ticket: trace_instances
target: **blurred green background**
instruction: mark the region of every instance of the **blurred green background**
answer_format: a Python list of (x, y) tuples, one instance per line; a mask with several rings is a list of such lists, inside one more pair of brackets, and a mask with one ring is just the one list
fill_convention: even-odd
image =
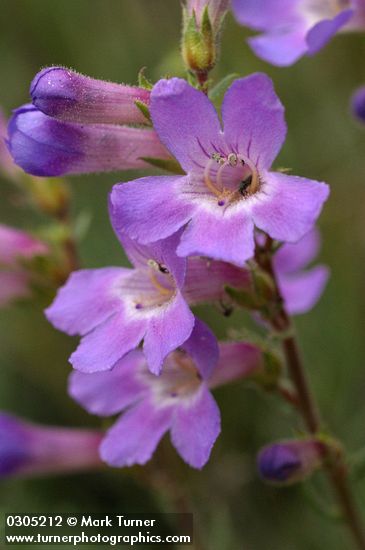
[[(275, 165), (290, 167), (294, 173), (330, 182), (332, 192), (319, 223), (324, 237), (321, 259), (329, 265), (333, 276), (322, 299), (314, 311), (296, 320), (308, 369), (326, 421), (352, 452), (365, 445), (365, 214), (365, 129), (355, 123), (349, 111), (349, 97), (354, 88), (365, 80), (365, 40), (363, 35), (339, 35), (315, 58), (305, 58), (289, 69), (274, 68), (254, 57), (245, 42), (246, 32), (227, 16), (220, 62), (213, 74), (216, 80), (233, 71), (243, 75), (262, 70), (271, 76), (287, 111), (288, 139)], [(217, 390), (216, 397), (222, 410), (223, 430), (205, 470), (194, 472), (179, 459), (166, 439), (149, 468), (138, 468), (34, 480), (12, 480), (1, 483), (0, 511), (171, 512), (182, 495), (195, 517), (195, 526), (205, 550), (347, 550), (352, 544), (343, 527), (319, 515), (301, 486), (283, 489), (264, 486), (255, 472), (255, 453), (269, 441), (294, 435), (299, 426), (297, 419), (272, 396), (262, 395), (240, 383)], [(179, 0), (1, 0), (0, 31), (0, 101), (6, 113), (28, 100), (29, 81), (41, 67), (58, 63), (97, 78), (135, 84), (139, 68), (147, 66), (147, 75), (155, 80), (166, 74), (184, 74), (179, 55), (180, 9)], [(99, 420), (88, 415), (67, 397), (68, 356), (77, 343), (48, 326), (39, 306), (33, 304), (1, 310), (0, 329), (1, 362), (0, 381), (0, 407), (38, 422), (73, 426), (99, 426)], [(84, 267), (119, 265), (126, 261), (112, 233), (107, 216), (106, 197), (112, 184), (136, 176), (124, 173), (72, 178), (75, 216), (84, 212), (93, 216), (89, 232), (80, 246)], [(1, 222), (32, 229), (43, 222), (22, 205), (13, 186), (1, 180)], [(247, 319), (237, 312), (228, 322), (212, 307), (199, 310), (222, 337), (232, 323), (239, 328)], [(365, 509), (365, 482), (356, 482), (357, 496)], [(165, 476), (169, 477), (166, 490), (157, 491)], [(321, 479), (315, 479), (314, 483), (322, 493)], [(167, 456), (168, 470), (160, 466)]]

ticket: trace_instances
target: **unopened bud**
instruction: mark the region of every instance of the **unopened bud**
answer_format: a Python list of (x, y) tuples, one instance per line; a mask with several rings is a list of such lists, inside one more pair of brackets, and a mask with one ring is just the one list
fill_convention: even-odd
[(363, 124), (365, 124), (365, 86), (362, 86), (355, 91), (351, 99), (351, 107), (353, 115)]
[(9, 414), (0, 413), (0, 477), (42, 475), (84, 470), (102, 466), (98, 450), (103, 434), (95, 430), (81, 430), (77, 429), (42, 426), (29, 423)]
[(308, 478), (314, 471), (320, 467), (325, 456), (326, 448), (323, 443), (313, 438), (309, 439), (297, 440), (289, 440), (271, 444), (263, 448), (260, 452), (257, 459), (259, 472), (263, 479), (270, 482), (280, 484), (291, 484)]
[(188, 68), (197, 73), (208, 73), (215, 65), (218, 53), (218, 42), (221, 26), (228, 7), (228, 0), (187, 0), (184, 10), (184, 24), (183, 29), (182, 52), (184, 60)]

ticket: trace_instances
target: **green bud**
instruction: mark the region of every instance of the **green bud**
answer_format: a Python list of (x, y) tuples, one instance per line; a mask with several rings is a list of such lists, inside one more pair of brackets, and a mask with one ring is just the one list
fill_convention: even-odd
[(235, 304), (246, 309), (265, 312), (267, 307), (274, 299), (276, 295), (276, 291), (274, 282), (268, 274), (255, 265), (251, 270), (251, 283), (249, 288), (242, 289), (238, 289), (228, 286), (225, 287), (225, 291)]
[(195, 14), (191, 15), (184, 26), (182, 46), (182, 50), (183, 58), (188, 69), (192, 70), (199, 73), (205, 73), (213, 68), (216, 60), (216, 51), (214, 38), (209, 19), (209, 15), (207, 10), (205, 10), (205, 14), (203, 19), (204, 27), (198, 27)]

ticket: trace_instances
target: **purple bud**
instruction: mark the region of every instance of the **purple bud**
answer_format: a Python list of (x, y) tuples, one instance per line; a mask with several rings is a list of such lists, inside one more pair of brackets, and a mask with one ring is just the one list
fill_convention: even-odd
[(353, 115), (362, 123), (365, 124), (365, 85), (356, 90), (352, 96), (351, 101), (351, 107)]
[(5, 413), (0, 413), (0, 477), (42, 475), (84, 470), (101, 466), (98, 450), (103, 434), (97, 431), (60, 428), (56, 427), (45, 427), (29, 423)]
[(24, 171), (37, 176), (60, 176), (66, 174), (76, 174), (118, 170), (141, 169), (149, 166), (141, 157), (171, 158), (169, 154), (152, 129), (133, 128), (124, 126), (100, 124), (89, 124), (85, 125), (61, 121), (47, 116), (32, 105), (25, 105), (15, 111), (9, 123), (8, 130), (9, 139), (8, 146), (14, 160)]
[(146, 119), (134, 103), (137, 100), (149, 105), (150, 92), (146, 89), (107, 82), (88, 77), (62, 67), (48, 67), (39, 72), (34, 78), (31, 84), (30, 91), (33, 103), (37, 108), (47, 115), (67, 121), (86, 123), (113, 123), (124, 124), (145, 123)]
[(261, 477), (267, 481), (277, 483), (288, 484), (303, 480), (311, 475), (313, 471), (319, 467), (322, 463), (325, 451), (324, 445), (315, 439), (285, 441), (268, 445), (261, 450), (258, 456), (258, 467)]

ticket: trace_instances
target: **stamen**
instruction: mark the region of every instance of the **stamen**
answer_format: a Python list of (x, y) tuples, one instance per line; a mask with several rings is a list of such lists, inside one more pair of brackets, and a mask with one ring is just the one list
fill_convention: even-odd
[(172, 289), (167, 288), (162, 285), (157, 279), (155, 274), (151, 274), (150, 277), (151, 281), (156, 288), (162, 294), (171, 296), (173, 292)]
[(192, 363), (190, 359), (186, 357), (185, 353), (177, 351), (176, 351), (174, 355), (175, 355), (174, 359), (178, 366), (183, 370), (190, 373), (191, 374), (199, 380), (201, 380), (202, 379), (200, 374), (196, 368)]
[[(260, 181), (256, 166), (247, 158), (241, 155), (234, 153), (229, 153), (227, 157), (222, 156), (220, 153), (214, 152), (205, 167), (204, 174), (204, 180), (205, 184), (212, 194), (218, 198), (218, 206), (225, 206), (227, 202), (233, 201), (238, 199), (237, 192), (243, 197), (254, 194), (259, 189)], [(237, 167), (238, 163), (241, 163), (243, 167), (247, 166), (251, 173), (244, 178), (240, 183), (238, 189), (234, 190), (225, 187), (223, 181), (223, 172), (225, 168), (229, 167), (233, 168)], [(214, 161), (220, 165), (215, 175), (216, 183), (213, 183), (210, 176), (212, 167)]]
[(221, 191), (215, 187), (213, 183), (210, 178), (210, 174), (211, 168), (214, 162), (220, 162), (214, 159), (216, 158), (211, 158), (206, 165), (204, 172), (204, 181), (207, 187), (212, 193), (218, 197), (220, 197), (221, 193)]

